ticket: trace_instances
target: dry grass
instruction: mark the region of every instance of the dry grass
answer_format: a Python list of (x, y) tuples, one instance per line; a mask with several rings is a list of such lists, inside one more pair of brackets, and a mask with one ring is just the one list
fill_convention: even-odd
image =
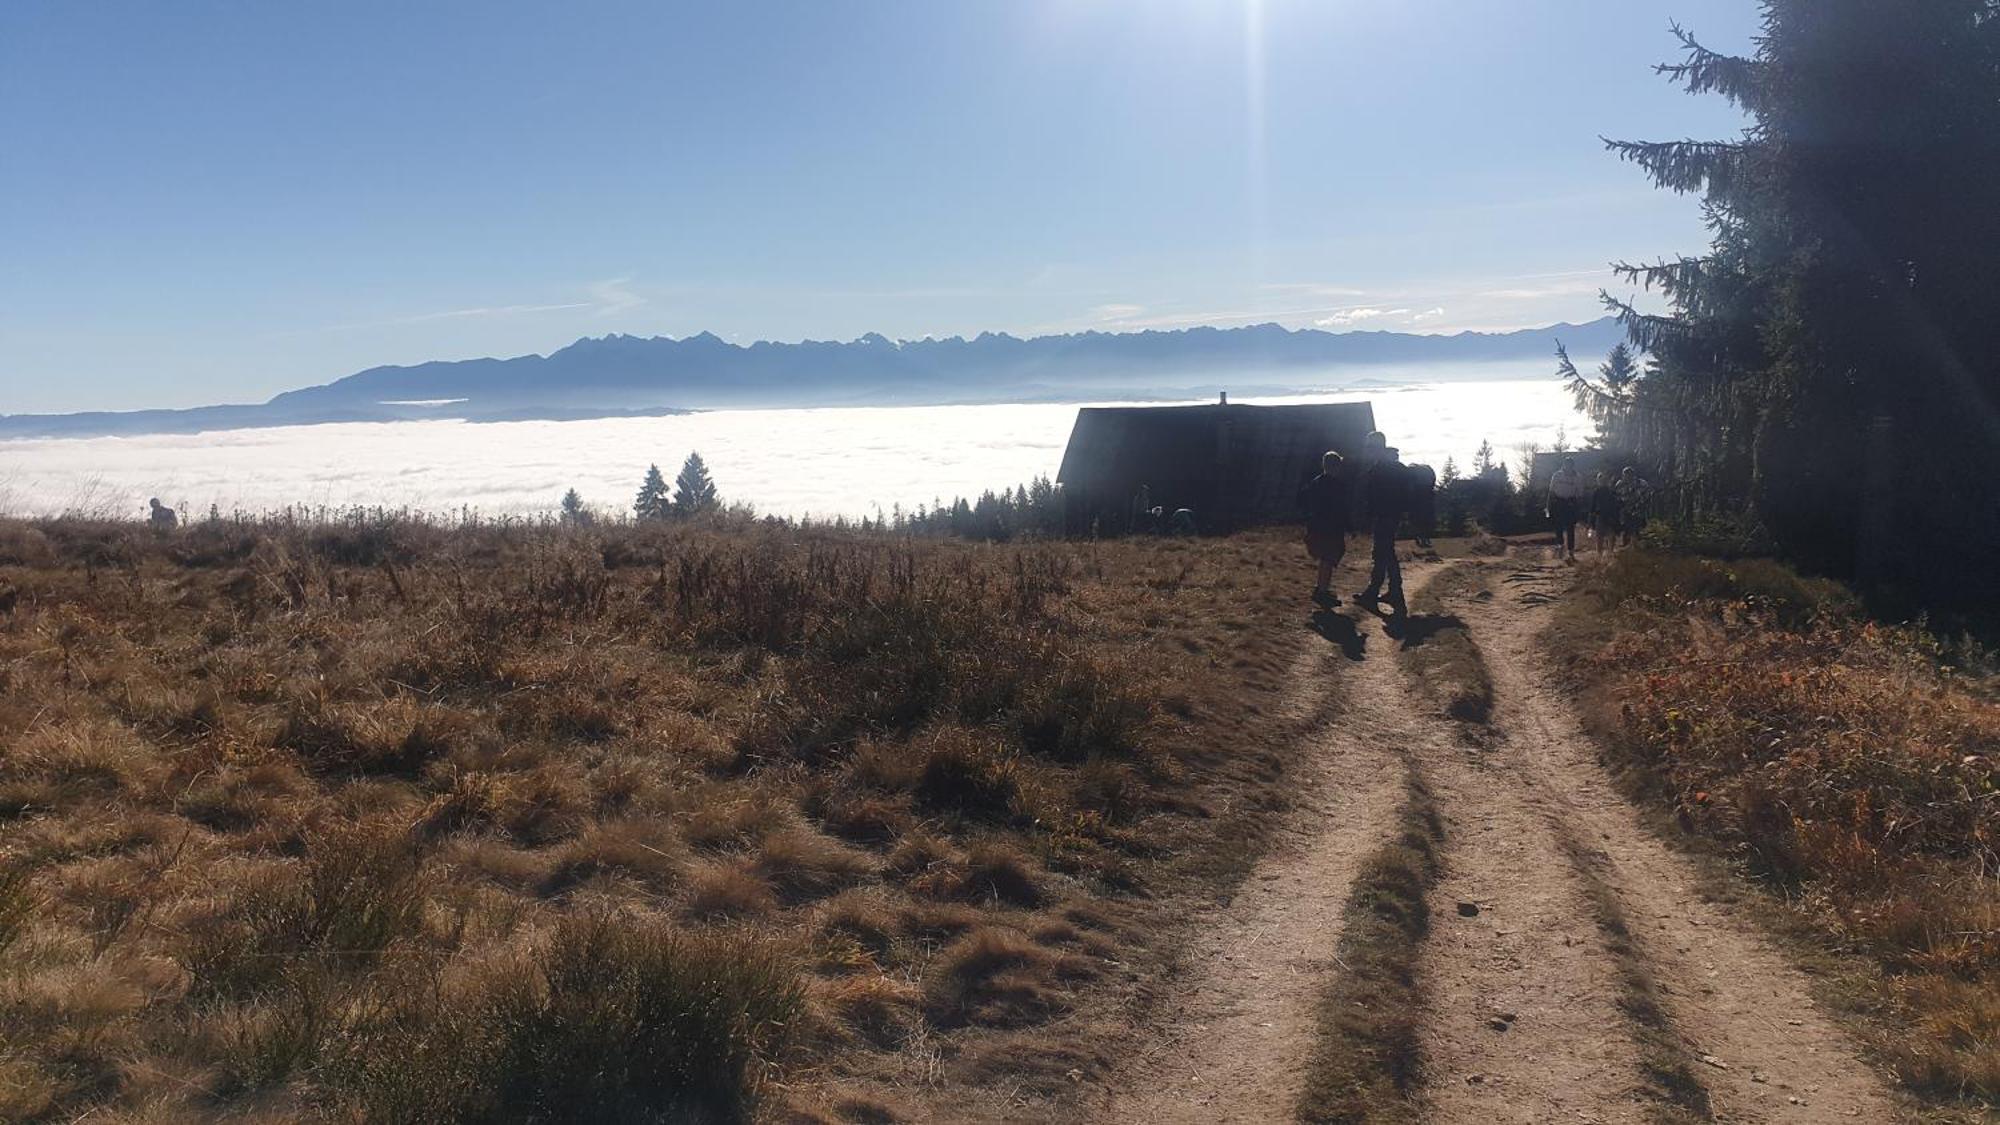
[(1417, 975), (1422, 947), (1430, 928), (1426, 896), (1438, 874), (1444, 827), (1431, 795), (1413, 769), (1408, 779), (1399, 836), (1364, 859), (1343, 912), (1343, 929), (1335, 958), (1344, 970), (1331, 976), (1318, 1002), (1317, 1033), (1299, 1106), (1299, 1121), (1331, 1125), (1394, 1125), (1419, 1120), (1414, 1095), (1422, 1070), (1421, 1020), (1423, 986)]
[(1683, 830), (1721, 845), (1827, 948), (1863, 958), (1871, 968), (1868, 1005), (1895, 1027), (1878, 1044), (1907, 1086), (1932, 1096), (2000, 1099), (2000, 1095), (2000, 886), (2000, 711), (1989, 693), (1941, 664), (1936, 642), (1915, 628), (1885, 626), (1862, 619), (1845, 592), (1754, 559), (1731, 563), (1646, 552), (1625, 552), (1590, 582), (1595, 600), (1565, 624), (1596, 702), (1592, 722), (1628, 766), (1627, 781), (1677, 818)]
[(1484, 581), (1482, 571), (1463, 565), (1436, 577), (1410, 600), (1408, 616), (1390, 620), (1389, 633), (1398, 643), (1398, 658), (1412, 680), (1446, 717), (1475, 726), (1487, 723), (1494, 701), (1493, 685), (1482, 654), (1460, 617), (1448, 612), (1441, 597), (1448, 593), (1462, 593)]
[(317, 525), (216, 523), (164, 538), (115, 523), (0, 524), (0, 889), (0, 1120), (336, 1116), (415, 1121), (682, 1113), (708, 1119), (779, 1111), (768, 1091), (857, 1119), (927, 1112), (938, 1082), (991, 1087), (995, 1105), (1026, 1085), (1060, 1101), (1081, 1050), (1060, 1015), (1122, 1004), (1141, 968), (1165, 962), (1179, 905), (1236, 877), (1252, 862), (1281, 797), (1293, 717), (1280, 700), (1299, 637), (1303, 566), (1286, 537), (996, 547), (772, 527), (446, 528), (403, 519)]

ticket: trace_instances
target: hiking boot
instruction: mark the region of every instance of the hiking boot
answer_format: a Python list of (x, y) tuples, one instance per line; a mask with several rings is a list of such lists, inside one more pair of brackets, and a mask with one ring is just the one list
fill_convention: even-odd
[(1313, 590), (1312, 599), (1315, 604), (1325, 608), (1331, 608), (1341, 604), (1340, 598), (1327, 589), (1322, 588)]

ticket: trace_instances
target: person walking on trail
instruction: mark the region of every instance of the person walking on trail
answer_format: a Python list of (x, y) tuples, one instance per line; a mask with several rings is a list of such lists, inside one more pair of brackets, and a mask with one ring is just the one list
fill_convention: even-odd
[(1581, 473), (1576, 469), (1573, 456), (1564, 456), (1560, 465), (1551, 475), (1549, 484), (1546, 511), (1555, 528), (1558, 547), (1562, 549), (1566, 559), (1573, 561), (1575, 557), (1575, 532), (1586, 490)]
[(1432, 537), (1435, 533), (1437, 481), (1436, 471), (1427, 465), (1419, 463), (1407, 466), (1410, 489), (1410, 516), (1415, 543), (1421, 548), (1428, 550), (1433, 548)]
[(1589, 503), (1589, 518), (1598, 556), (1603, 555), (1607, 549), (1607, 543), (1618, 535), (1620, 526), (1620, 499), (1607, 474), (1601, 471), (1597, 475)]
[(1372, 538), (1373, 567), (1368, 587), (1358, 595), (1357, 601), (1367, 604), (1379, 602), (1386, 582), (1387, 602), (1400, 614), (1407, 613), (1399, 562), (1396, 553), (1396, 536), (1409, 504), (1410, 489), (1406, 468), (1400, 462), (1398, 449), (1384, 446), (1379, 457), (1368, 470), (1364, 491), (1368, 523)]
[(1321, 458), (1321, 472), (1300, 488), (1297, 500), (1305, 515), (1305, 543), (1310, 556), (1318, 563), (1317, 580), (1312, 594), (1313, 602), (1325, 607), (1337, 606), (1340, 600), (1330, 589), (1332, 573), (1344, 555), (1349, 527), (1350, 501), (1350, 484), (1343, 469), (1343, 459), (1337, 451), (1327, 451)]
[(153, 498), (149, 501), (150, 509), (149, 524), (156, 531), (172, 531), (178, 526), (178, 515), (175, 509), (166, 506), (157, 498)]
[(1619, 546), (1631, 545), (1643, 524), (1646, 498), (1651, 486), (1637, 474), (1635, 467), (1628, 465), (1621, 472), (1613, 487), (1619, 502)]

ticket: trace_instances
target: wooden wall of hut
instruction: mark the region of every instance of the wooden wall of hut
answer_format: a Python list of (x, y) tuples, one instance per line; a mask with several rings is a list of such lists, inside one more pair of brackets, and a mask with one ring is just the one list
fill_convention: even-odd
[(1294, 518), (1296, 490), (1317, 471), (1321, 456), (1330, 449), (1354, 456), (1375, 424), (1371, 404), (1364, 402), (1281, 406), (1220, 405), (1161, 407), (1081, 408), (1059, 472), (1072, 534), (1122, 534), (1136, 529), (1141, 498), (1170, 514), (1181, 508), (1193, 510), (1200, 531), (1213, 534)]

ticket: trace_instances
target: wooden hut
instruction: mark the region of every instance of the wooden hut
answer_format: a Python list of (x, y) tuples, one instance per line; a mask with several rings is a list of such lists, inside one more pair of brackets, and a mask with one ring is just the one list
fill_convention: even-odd
[(1231, 405), (1225, 398), (1218, 404), (1197, 406), (1080, 408), (1058, 475), (1072, 531), (1122, 532), (1131, 529), (1142, 487), (1150, 504), (1167, 510), (1192, 509), (1201, 530), (1212, 533), (1294, 517), (1297, 488), (1317, 472), (1321, 456), (1330, 449), (1354, 457), (1374, 425), (1372, 406), (1367, 402), (1276, 406)]

